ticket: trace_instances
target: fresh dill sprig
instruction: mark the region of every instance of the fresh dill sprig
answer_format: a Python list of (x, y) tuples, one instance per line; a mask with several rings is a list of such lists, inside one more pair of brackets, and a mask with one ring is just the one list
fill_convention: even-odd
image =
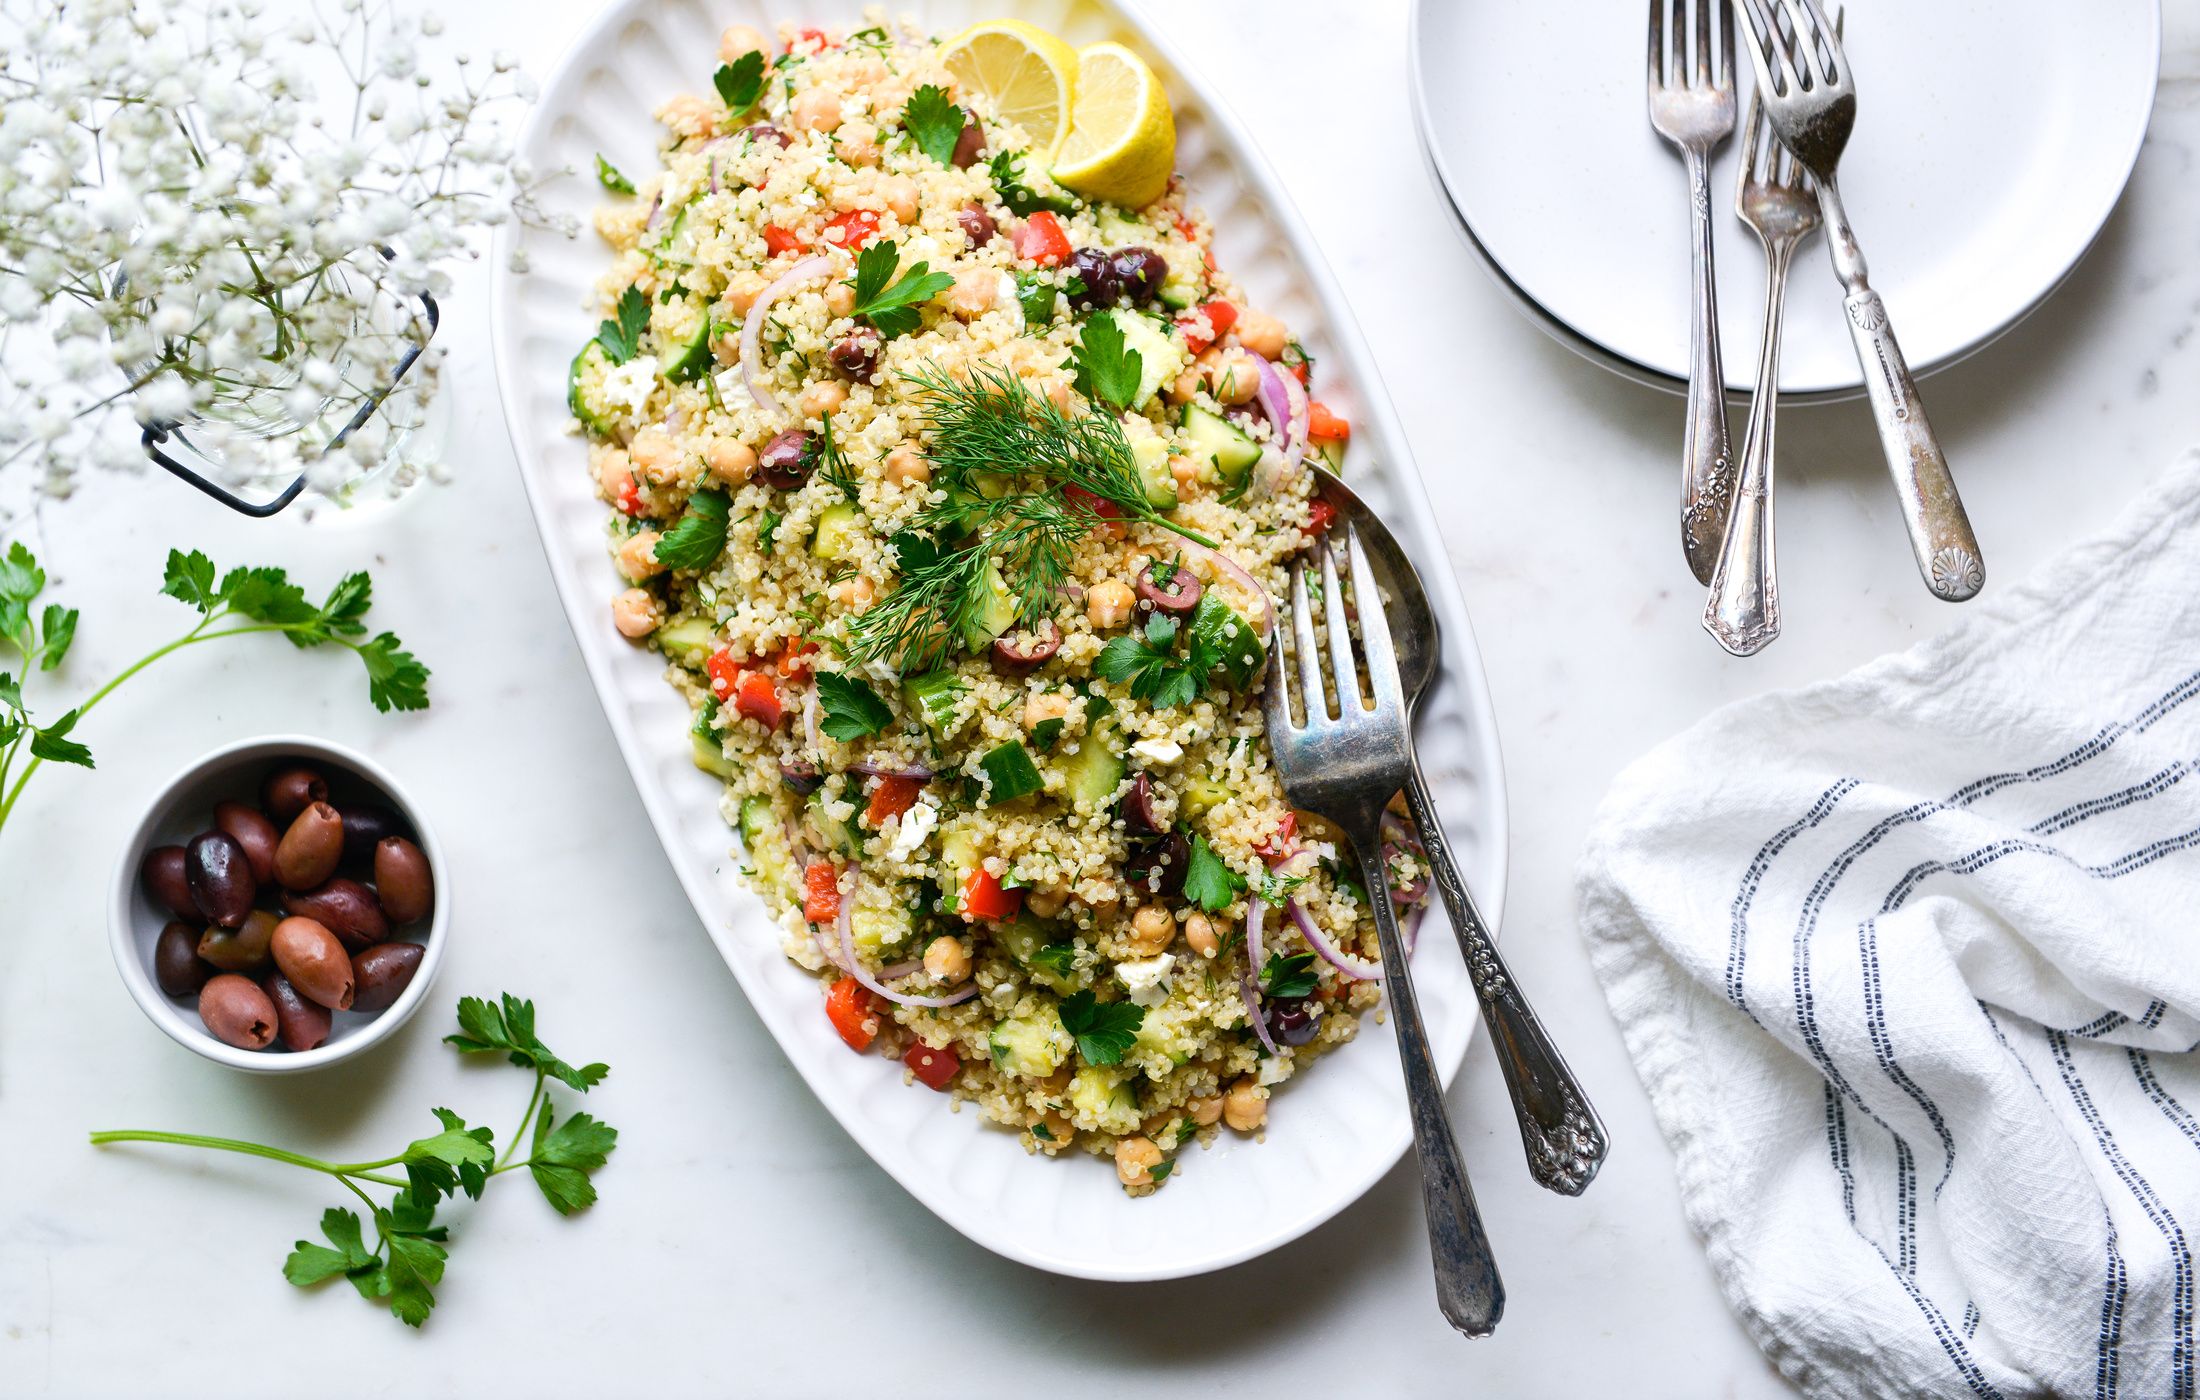
[(851, 465), (836, 443), (830, 413), (823, 417), (821, 433), (817, 447), (817, 470), (821, 476), (840, 491), (847, 502), (854, 503), (858, 498), (858, 481)]

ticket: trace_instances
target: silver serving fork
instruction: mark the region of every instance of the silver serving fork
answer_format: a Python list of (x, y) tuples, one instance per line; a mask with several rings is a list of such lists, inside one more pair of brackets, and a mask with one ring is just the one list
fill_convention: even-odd
[(1704, 628), (1732, 655), (1751, 656), (1779, 637), (1780, 617), (1772, 500), (1779, 363), (1786, 283), (1795, 250), (1820, 226), (1820, 216), (1810, 175), (1773, 135), (1758, 92), (1752, 91), (1745, 122), (1746, 133), (1736, 198), (1736, 213), (1762, 243), (1767, 264), (1767, 286), (1757, 379), (1744, 441), (1734, 501), (1703, 619)]
[(1391, 1017), (1401, 1056), (1410, 1118), (1419, 1161), (1440, 1309), (1456, 1329), (1472, 1337), (1489, 1335), (1503, 1312), (1504, 1292), (1443, 1101), (1442, 1088), (1420, 1016), (1381, 854), (1380, 821), (1385, 807), (1406, 783), (1409, 765), (1408, 714), (1396, 655), (1374, 572), (1356, 531), (1343, 527), (1372, 703), (1364, 697), (1336, 563), (1327, 543), (1319, 544), (1321, 606), (1338, 714), (1330, 717), (1316, 611), (1310, 607), (1305, 560), (1294, 564), (1290, 611), (1295, 641), (1299, 717), (1294, 720), (1291, 671), (1280, 656), (1280, 627), (1272, 619), (1269, 637), (1272, 660), (1264, 700), (1266, 726), (1276, 770), (1288, 800), (1335, 823), (1354, 849), (1377, 924)]
[[(1852, 74), (1839, 35), (1816, 0), (1742, 0), (1752, 29), (1750, 49), (1759, 93), (1774, 132), (1814, 179), (1835, 271), (1846, 290), (1844, 305), (1889, 470), (1893, 476), (1915, 558), (1931, 592), (1946, 601), (1963, 601), (1975, 595), (1985, 582), (1980, 549), (1880, 297), (1869, 285), (1867, 266), (1840, 200), (1835, 171), (1854, 126), (1858, 103)], [(1785, 11), (1792, 46), (1775, 17), (1775, 4)]]
[[(1692, 237), (1691, 349), (1683, 468), (1682, 540), (1689, 566), (1700, 584), (1711, 581), (1728, 513), (1733, 473), (1725, 412), (1724, 377), (1719, 345), (1709, 173), (1709, 156), (1732, 132), (1735, 123), (1734, 64), (1734, 19), (1726, 0), (1650, 0), (1648, 39), (1648, 87), (1650, 119), (1655, 130), (1681, 151), (1689, 185)], [(1693, 46), (1687, 42), (1685, 15), (1693, 8)]]

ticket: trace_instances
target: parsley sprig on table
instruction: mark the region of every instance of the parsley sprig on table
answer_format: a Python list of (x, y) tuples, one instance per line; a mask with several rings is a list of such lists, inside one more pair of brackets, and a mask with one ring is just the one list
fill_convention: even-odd
[(1073, 414), (1029, 390), (1011, 371), (981, 364), (962, 382), (931, 371), (904, 376), (923, 396), (932, 486), (942, 497), (915, 516), (911, 528), (895, 538), (900, 578), (894, 591), (849, 622), (847, 653), (858, 661), (885, 658), (905, 674), (928, 667), (990, 606), (995, 572), (1022, 624), (1035, 625), (1053, 615), (1075, 549), (1105, 517), (1149, 523), (1211, 548), (1215, 541), (1171, 521), (1147, 501), (1127, 437), (1114, 414), (1098, 411)]
[[(33, 607), (48, 578), (30, 551), (18, 540), (0, 560), (0, 655), (12, 648), (22, 659), (22, 676), (0, 668), (0, 831), (13, 812), (30, 777), (47, 761), (94, 767), (92, 751), (73, 735), (79, 721), (123, 683), (163, 657), (198, 643), (257, 633), (279, 633), (300, 649), (331, 645), (352, 650), (366, 667), (370, 699), (379, 711), (426, 709), (429, 672), (389, 631), (370, 636), (364, 620), (371, 604), (372, 580), (364, 571), (345, 576), (318, 605), (278, 567), (239, 567), (222, 574), (203, 552), (169, 551), (161, 592), (198, 610), (201, 621), (182, 636), (146, 654), (61, 716), (43, 724), (34, 719), (22, 688), (34, 670), (49, 672), (59, 667), (75, 636), (79, 612), (49, 603), (34, 615)], [(27, 749), (28, 761), (15, 772)]]
[[(448, 1257), (449, 1228), (435, 1220), (439, 1203), (461, 1194), (478, 1201), (492, 1179), (525, 1167), (554, 1210), (568, 1216), (592, 1204), (598, 1194), (591, 1178), (617, 1144), (617, 1130), (582, 1112), (558, 1120), (546, 1087), (551, 1078), (583, 1093), (602, 1081), (609, 1069), (599, 1062), (576, 1068), (551, 1053), (535, 1033), (533, 1004), (505, 994), (499, 1003), (462, 997), (457, 1011), (461, 1031), (445, 1041), (465, 1053), (503, 1053), (513, 1064), (534, 1071), (534, 1090), (505, 1150), (499, 1155), (491, 1128), (471, 1125), (445, 1107), (432, 1109), (440, 1130), (384, 1158), (341, 1164), (262, 1144), (200, 1135), (138, 1130), (94, 1132), (93, 1145), (138, 1142), (194, 1147), (256, 1156), (332, 1176), (360, 1199), (367, 1216), (336, 1206), (324, 1211), (319, 1225), (326, 1244), (299, 1239), (282, 1266), (286, 1280), (303, 1288), (343, 1276), (369, 1301), (384, 1301), (396, 1318), (417, 1328), (429, 1317)], [(386, 1204), (379, 1204), (366, 1188), (371, 1185), (396, 1188)], [(525, 1159), (516, 1159), (522, 1141), (529, 1143)]]

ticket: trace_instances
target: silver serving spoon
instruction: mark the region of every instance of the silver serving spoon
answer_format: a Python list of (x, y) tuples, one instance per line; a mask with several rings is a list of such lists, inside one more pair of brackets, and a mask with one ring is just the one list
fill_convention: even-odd
[(1452, 858), (1412, 742), (1411, 727), (1416, 708), (1440, 670), (1440, 629), (1417, 572), (1381, 519), (1334, 474), (1315, 466), (1317, 492), (1355, 527), (1388, 593), (1395, 648), (1407, 707), (1408, 803), (1492, 1034), (1491, 1039), (1515, 1109), (1532, 1175), (1544, 1187), (1566, 1195), (1579, 1195), (1593, 1179), (1609, 1150), (1604, 1127), (1511, 975)]

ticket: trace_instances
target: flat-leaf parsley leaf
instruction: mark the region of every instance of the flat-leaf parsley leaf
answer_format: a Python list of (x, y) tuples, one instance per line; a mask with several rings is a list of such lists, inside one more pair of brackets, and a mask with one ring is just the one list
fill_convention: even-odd
[(682, 570), (702, 570), (715, 563), (724, 550), (727, 534), (730, 499), (722, 490), (706, 489), (692, 493), (681, 519), (659, 538), (653, 549), (655, 561), (666, 568)]
[(595, 155), (597, 180), (603, 188), (612, 192), (631, 196), (637, 192), (631, 180), (618, 170), (600, 152)]
[(820, 671), (816, 676), (817, 693), (823, 713), (819, 728), (827, 735), (843, 743), (879, 732), (892, 721), (892, 710), (865, 682), (844, 674)]
[(917, 88), (911, 95), (903, 112), (903, 123), (911, 138), (922, 151), (941, 165), (950, 165), (967, 116), (951, 99), (944, 89), (930, 84)]
[(1143, 361), (1139, 351), (1128, 349), (1120, 326), (1112, 316), (1094, 316), (1081, 329), (1079, 347), (1074, 354), (1076, 388), (1088, 398), (1126, 410), (1136, 398), (1143, 372)]
[(751, 50), (742, 54), (730, 64), (722, 64), (715, 72), (713, 78), (714, 87), (730, 112), (737, 113), (745, 111), (756, 102), (762, 91), (765, 56), (761, 51)]
[(1058, 1012), (1063, 1027), (1076, 1041), (1078, 1052), (1088, 1064), (1100, 1066), (1117, 1064), (1131, 1047), (1143, 1020), (1143, 1009), (1130, 1002), (1099, 1003), (1091, 990), (1081, 990), (1060, 1001)]
[(1291, 955), (1272, 954), (1263, 970), (1262, 979), (1266, 995), (1275, 998), (1301, 998), (1311, 995), (1317, 984), (1317, 975), (1313, 968), (1314, 954), (1308, 953)]
[(1247, 881), (1215, 855), (1203, 835), (1194, 835), (1191, 839), (1191, 849), (1184, 884), (1184, 896), (1208, 913), (1219, 912), (1248, 889)]
[(951, 274), (928, 271), (928, 262), (920, 260), (896, 281), (899, 256), (897, 245), (892, 240), (873, 240), (858, 255), (855, 278), (846, 283), (856, 292), (852, 315), (865, 318), (884, 337), (889, 339), (910, 333), (921, 325), (920, 306), (954, 284)]

